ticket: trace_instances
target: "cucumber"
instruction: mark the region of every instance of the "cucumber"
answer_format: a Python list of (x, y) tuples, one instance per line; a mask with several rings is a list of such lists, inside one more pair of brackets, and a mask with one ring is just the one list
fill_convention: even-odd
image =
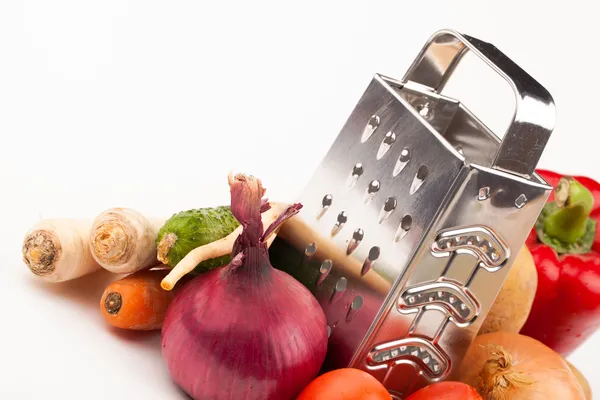
[[(191, 251), (196, 248), (223, 238), (235, 230), (240, 224), (232, 214), (229, 206), (220, 206), (213, 208), (203, 208), (183, 211), (173, 215), (159, 230), (157, 240), (158, 260), (173, 267)], [(194, 272), (199, 274), (227, 264), (232, 260), (230, 255), (223, 256), (203, 261), (195, 268)]]

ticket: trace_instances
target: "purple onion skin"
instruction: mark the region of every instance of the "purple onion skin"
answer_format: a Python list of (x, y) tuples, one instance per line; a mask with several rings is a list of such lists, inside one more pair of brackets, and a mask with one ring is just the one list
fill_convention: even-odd
[[(174, 381), (195, 400), (293, 400), (317, 376), (326, 355), (328, 341), (325, 316), (318, 302), (309, 290), (285, 272), (273, 268), (269, 262), (267, 248), (260, 236), (252, 235), (240, 240), (239, 253), (244, 254), (225, 267), (214, 270), (193, 279), (176, 295), (168, 310), (162, 329), (162, 353)], [(235, 200), (232, 186), (232, 205)]]

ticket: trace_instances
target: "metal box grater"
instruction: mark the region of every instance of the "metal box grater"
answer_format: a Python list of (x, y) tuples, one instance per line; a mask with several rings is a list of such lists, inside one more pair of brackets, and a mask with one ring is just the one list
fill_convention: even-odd
[[(305, 209), (281, 229), (270, 253), (275, 266), (292, 274), (312, 291), (325, 311), (328, 323), (329, 352), (324, 366), (326, 370), (348, 366), (368, 371), (385, 385), (396, 400), (430, 383), (452, 378), (499, 291), (512, 264), (552, 189), (533, 171), (553, 128), (555, 113), (552, 97), (542, 86), (492, 45), (448, 29), (434, 33), (401, 81), (376, 75), (299, 199)], [(463, 55), (471, 50), (509, 83), (516, 95), (516, 110), (510, 126), (501, 141), (461, 103), (440, 93)]]

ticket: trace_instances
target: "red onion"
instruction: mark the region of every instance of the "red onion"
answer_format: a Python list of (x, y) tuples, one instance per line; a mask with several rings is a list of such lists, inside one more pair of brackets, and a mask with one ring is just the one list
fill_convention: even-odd
[(162, 353), (174, 381), (194, 399), (227, 400), (279, 400), (294, 399), (318, 374), (327, 352), (326, 319), (320, 306), (309, 290), (289, 275), (271, 266), (265, 240), (279, 225), (299, 211), (301, 204), (295, 204), (286, 209), (264, 234), (260, 214), (269, 208), (262, 198), (264, 190), (259, 179), (242, 175), (229, 176), (232, 214), (241, 222), (244, 229), (234, 244), (231, 264), (194, 278), (176, 296), (169, 308), (162, 328)]

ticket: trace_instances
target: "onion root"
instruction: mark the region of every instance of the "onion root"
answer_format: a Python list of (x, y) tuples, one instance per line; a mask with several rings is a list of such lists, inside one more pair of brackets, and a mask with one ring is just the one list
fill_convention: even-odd
[(523, 374), (513, 368), (513, 361), (510, 355), (502, 346), (496, 345), (487, 345), (486, 348), (491, 352), (490, 357), (484, 364), (481, 371), (478, 384), (478, 390), (487, 398), (502, 400), (509, 399), (508, 393), (515, 388), (520, 388), (534, 384), (535, 380), (527, 377)]

